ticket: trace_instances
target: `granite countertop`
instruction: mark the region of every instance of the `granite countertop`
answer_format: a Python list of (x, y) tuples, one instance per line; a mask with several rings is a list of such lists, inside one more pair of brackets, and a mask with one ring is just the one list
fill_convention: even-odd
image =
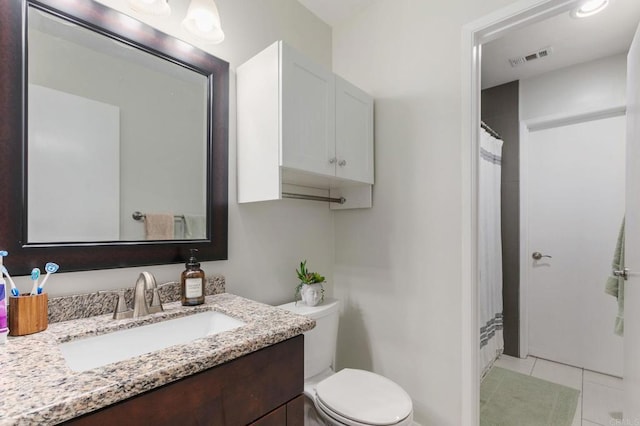
[[(195, 307), (182, 307), (178, 301), (164, 304), (165, 311), (136, 319), (113, 320), (110, 314), (50, 324), (47, 330), (33, 335), (10, 338), (6, 345), (0, 345), (0, 425), (47, 425), (59, 423), (117, 402), (288, 339), (311, 329), (316, 325), (314, 321), (271, 306), (226, 293), (206, 297), (206, 304)], [(57, 345), (63, 342), (161, 321), (207, 310), (215, 310), (244, 321), (246, 325), (232, 330), (83, 372), (74, 372), (68, 368)]]

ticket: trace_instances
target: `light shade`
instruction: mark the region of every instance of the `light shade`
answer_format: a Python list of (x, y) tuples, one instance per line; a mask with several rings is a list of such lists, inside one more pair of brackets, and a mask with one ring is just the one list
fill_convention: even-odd
[(167, 0), (127, 0), (131, 8), (136, 11), (142, 13), (154, 15), (167, 16), (170, 14), (171, 10)]
[(606, 8), (609, 3), (609, 0), (587, 0), (582, 2), (580, 6), (572, 11), (572, 16), (576, 18), (582, 18), (591, 16), (596, 14), (600, 12)]
[(198, 37), (210, 43), (219, 43), (223, 41), (225, 36), (222, 30), (220, 18), (218, 10), (214, 0), (191, 0), (186, 16), (182, 23), (183, 27)]

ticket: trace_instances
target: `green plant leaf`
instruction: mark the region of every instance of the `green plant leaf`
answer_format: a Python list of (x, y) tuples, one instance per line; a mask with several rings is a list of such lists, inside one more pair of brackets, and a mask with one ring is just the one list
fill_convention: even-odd
[[(300, 267), (296, 271), (297, 276), (300, 281), (299, 285), (306, 284), (321, 283), (325, 281), (325, 277), (316, 272), (312, 272), (308, 271), (306, 264), (308, 260), (305, 260), (300, 263)], [(296, 294), (297, 296), (300, 290), (297, 287)]]

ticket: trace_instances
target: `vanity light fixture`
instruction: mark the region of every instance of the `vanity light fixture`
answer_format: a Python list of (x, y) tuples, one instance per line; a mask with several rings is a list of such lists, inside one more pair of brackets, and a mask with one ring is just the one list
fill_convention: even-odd
[(183, 27), (196, 36), (207, 42), (214, 44), (222, 42), (225, 36), (222, 30), (220, 18), (218, 10), (214, 0), (191, 0), (185, 19), (182, 22)]
[(609, 5), (609, 0), (587, 0), (582, 2), (580, 6), (573, 10), (571, 14), (573, 18), (583, 18), (595, 15), (605, 9)]
[(167, 0), (127, 0), (128, 3), (133, 10), (143, 13), (147, 14), (163, 16), (167, 16), (170, 14), (171, 10)]

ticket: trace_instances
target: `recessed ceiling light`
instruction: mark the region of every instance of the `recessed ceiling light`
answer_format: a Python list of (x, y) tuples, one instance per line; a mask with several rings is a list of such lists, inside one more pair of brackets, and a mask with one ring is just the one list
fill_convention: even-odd
[(591, 16), (596, 14), (600, 12), (606, 8), (609, 3), (609, 0), (586, 0), (577, 8), (572, 11), (571, 15), (576, 18), (582, 18)]

